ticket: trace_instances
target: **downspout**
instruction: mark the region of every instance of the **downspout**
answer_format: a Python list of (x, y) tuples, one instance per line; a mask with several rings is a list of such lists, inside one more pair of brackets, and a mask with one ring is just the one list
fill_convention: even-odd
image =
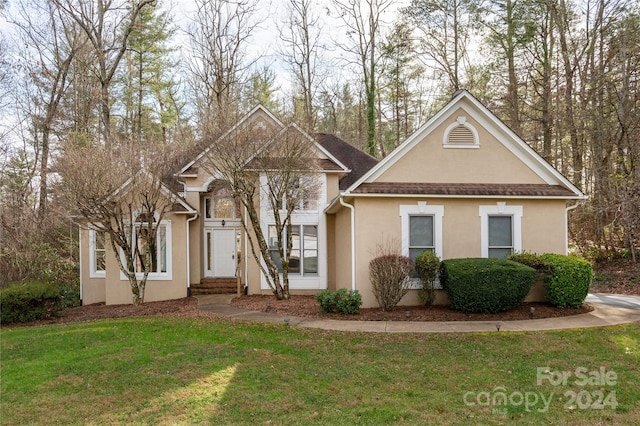
[(582, 204), (582, 200), (581, 200), (579, 201), (578, 201), (573, 205), (566, 207), (565, 212), (565, 255), (569, 255), (569, 237), (568, 232), (569, 234), (568, 225), (568, 217), (569, 211), (570, 211), (576, 208)]
[[(249, 245), (247, 228), (244, 224), (242, 231), (244, 238), (243, 256), (244, 282), (244, 294), (248, 294), (249, 271), (248, 268), (248, 243)], [(243, 208), (243, 221), (246, 225), (247, 210), (246, 208)]]
[(351, 237), (350, 235), (351, 243), (351, 273), (352, 291), (356, 291), (356, 257), (355, 234), (355, 210), (354, 206), (349, 204), (344, 201), (342, 196), (340, 196), (339, 201), (341, 205), (350, 209), (351, 229)]
[(186, 253), (187, 265), (186, 269), (187, 291), (187, 297), (191, 297), (190, 278), (190, 269), (191, 265), (190, 256), (190, 222), (198, 218), (198, 213), (194, 213), (194, 216), (186, 220)]
[[(82, 251), (83, 253), (82, 246), (82, 231), (81, 226), (78, 226), (78, 238), (79, 260), (79, 282), (80, 286), (79, 291), (80, 304), (82, 307), (83, 303), (83, 256)], [(88, 248), (91, 244), (87, 244)]]

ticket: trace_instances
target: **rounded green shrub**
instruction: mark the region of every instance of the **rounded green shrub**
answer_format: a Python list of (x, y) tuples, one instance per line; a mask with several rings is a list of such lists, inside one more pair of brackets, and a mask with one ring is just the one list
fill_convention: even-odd
[(30, 281), (32, 282), (18, 283), (0, 290), (0, 323), (24, 322), (28, 322), (46, 318), (56, 313), (61, 308), (61, 296), (60, 291), (54, 284), (36, 281)]
[(574, 308), (581, 307), (588, 293), (593, 273), (591, 264), (587, 261), (576, 256), (570, 256), (546, 253), (541, 257), (550, 264), (552, 269), (545, 279), (546, 296), (550, 303), (557, 307), (565, 308), (569, 307)]
[(536, 272), (533, 268), (516, 262), (502, 259), (480, 258), (467, 258), (463, 259), (449, 259), (441, 262), (440, 277), (442, 285), (448, 296), (452, 308), (470, 313), (495, 313), (508, 310), (520, 305), (529, 292), (534, 281)]
[(550, 263), (544, 259), (541, 255), (530, 253), (523, 252), (509, 255), (506, 259), (513, 261), (526, 265), (535, 269), (540, 272), (548, 273), (552, 270)]
[(435, 291), (434, 287), (438, 276), (438, 272), (440, 265), (440, 259), (435, 253), (427, 249), (418, 255), (415, 260), (415, 267), (421, 282), (421, 288), (419, 291), (420, 300), (424, 302), (427, 306), (431, 306), (435, 299)]
[(358, 290), (352, 290), (340, 289), (332, 293), (330, 290), (324, 290), (315, 295), (315, 299), (320, 305), (320, 309), (322, 313), (329, 313), (334, 312), (346, 314), (355, 314), (359, 313), (362, 302), (361, 296)]

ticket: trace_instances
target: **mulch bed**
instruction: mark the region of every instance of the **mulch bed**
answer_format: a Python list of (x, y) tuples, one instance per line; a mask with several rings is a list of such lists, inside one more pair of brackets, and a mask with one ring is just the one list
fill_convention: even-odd
[(493, 321), (524, 320), (565, 316), (581, 314), (590, 312), (594, 309), (588, 305), (575, 309), (565, 309), (557, 308), (547, 303), (525, 303), (511, 310), (496, 314), (469, 314), (451, 309), (445, 306), (434, 306), (430, 307), (418, 306), (399, 306), (389, 312), (384, 312), (377, 308), (361, 309), (360, 314), (347, 315), (334, 313), (328, 314), (320, 314), (319, 305), (312, 296), (293, 296), (288, 300), (276, 300), (273, 296), (261, 295), (251, 295), (232, 299), (231, 305), (235, 307), (249, 310), (273, 313), (286, 316), (347, 320), (370, 321)]
[(192, 317), (203, 317), (222, 318), (221, 316), (208, 312), (199, 311), (197, 308), (197, 299), (191, 297), (173, 300), (157, 302), (147, 302), (140, 306), (131, 305), (106, 305), (103, 303), (92, 304), (68, 309), (58, 314), (57, 316), (42, 320), (28, 323), (17, 323), (2, 326), (28, 326), (54, 324), (95, 321), (93, 320), (136, 317), (153, 316)]

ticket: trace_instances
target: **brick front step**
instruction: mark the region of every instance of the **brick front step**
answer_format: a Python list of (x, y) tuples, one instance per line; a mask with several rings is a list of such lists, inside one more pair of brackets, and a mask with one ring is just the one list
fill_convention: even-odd
[(236, 293), (237, 289), (237, 285), (236, 278), (203, 278), (200, 284), (193, 284), (191, 287), (191, 294), (195, 295), (212, 294), (229, 294)]

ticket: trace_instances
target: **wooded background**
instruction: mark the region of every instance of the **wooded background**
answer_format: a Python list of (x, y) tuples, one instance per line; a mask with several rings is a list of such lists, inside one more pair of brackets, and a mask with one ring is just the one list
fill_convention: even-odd
[[(384, 157), (449, 100), (456, 89), (467, 89), (502, 119), (514, 131), (591, 198), (570, 214), (570, 235), (574, 249), (594, 260), (617, 254), (635, 259), (640, 242), (640, 63), (640, 4), (633, 0), (416, 0), (400, 3), (389, 0), (283, 0), (267, 3), (256, 0), (197, 0), (172, 6), (161, 0), (0, 0), (0, 209), (0, 284), (40, 274), (72, 275), (77, 263), (77, 232), (64, 196), (64, 174), (61, 169), (66, 153), (95, 146), (136, 157), (138, 152), (172, 152), (177, 164), (240, 115), (260, 102), (286, 122), (293, 121), (309, 131), (335, 134), (378, 158)], [(131, 170), (141, 167), (141, 161), (132, 161)], [(93, 163), (79, 165), (89, 170)]]

